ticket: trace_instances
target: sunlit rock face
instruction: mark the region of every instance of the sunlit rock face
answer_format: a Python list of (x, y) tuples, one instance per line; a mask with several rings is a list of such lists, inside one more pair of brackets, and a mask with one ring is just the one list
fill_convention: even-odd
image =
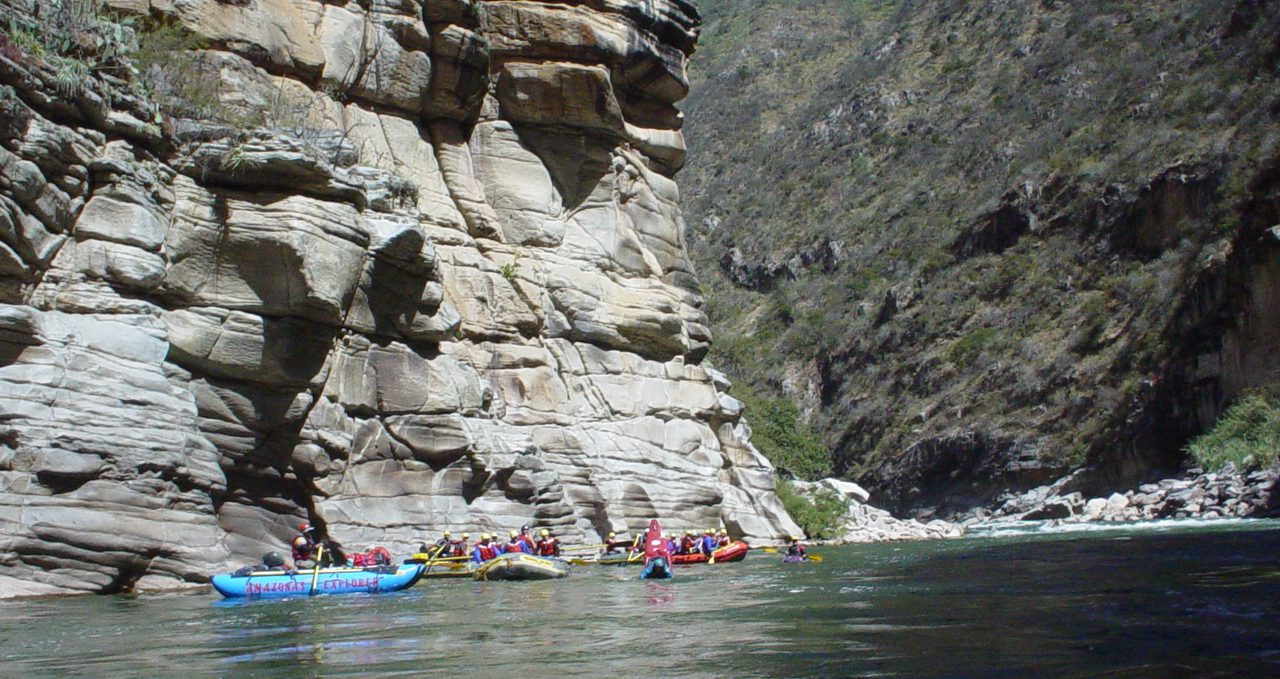
[(369, 6), (278, 0), (112, 1), (118, 10), (171, 18), (200, 39), (198, 63), (215, 105), (216, 121), (162, 115), (116, 83), (90, 76), (80, 88), (60, 88), (53, 66), (19, 50), (0, 55), (0, 498), (0, 594), (156, 589), (201, 581), (209, 573), (281, 548), (298, 522), (310, 521), (339, 549), (354, 551), (378, 544), (406, 553), (440, 529), (505, 531), (527, 523), (553, 527), (573, 541), (635, 529), (657, 516), (674, 529), (724, 526), (747, 539), (775, 539), (798, 531), (773, 494), (773, 470), (754, 448), (726, 380), (699, 365), (710, 340), (685, 242), (675, 174), (685, 157), (677, 103), (687, 91), (685, 65), (697, 34), (697, 13), (684, 2), (376, 2)]

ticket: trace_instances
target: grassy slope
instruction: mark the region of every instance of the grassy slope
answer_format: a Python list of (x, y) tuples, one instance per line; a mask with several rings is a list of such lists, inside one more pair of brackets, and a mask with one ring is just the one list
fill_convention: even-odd
[[(1041, 479), (1078, 465), (1107, 423), (1123, 416), (1143, 378), (1156, 369), (1169, 351), (1162, 333), (1194, 273), (1223, 248), (1235, 229), (1231, 208), (1280, 143), (1277, 8), (1248, 11), (1254, 2), (877, 2), (869, 0), (701, 0), (705, 25), (693, 66), (694, 87), (686, 107), (690, 162), (681, 177), (693, 247), (717, 338), (710, 358), (749, 392), (793, 398), (834, 450), (836, 470), (882, 486), (902, 451), (921, 441), (982, 440), (980, 458), (966, 473), (993, 478), (1013, 469)], [(1028, 222), (1029, 232), (1009, 247), (963, 252), (952, 244), (1005, 203)], [(1143, 205), (1142, 186), (1174, 167), (1194, 178), (1194, 191), (1175, 178)], [(880, 309), (892, 289), (898, 311), (886, 320)], [(726, 260), (734, 252), (745, 265), (731, 281)]]

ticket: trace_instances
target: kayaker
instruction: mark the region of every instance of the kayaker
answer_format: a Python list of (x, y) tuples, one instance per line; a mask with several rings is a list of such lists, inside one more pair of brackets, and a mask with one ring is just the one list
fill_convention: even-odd
[(479, 540), (472, 550), (471, 560), (476, 563), (482, 563), (498, 556), (498, 552), (492, 543), (490, 534), (485, 533), (480, 535)]
[(791, 557), (795, 556), (800, 557), (805, 557), (805, 546), (799, 542), (800, 539), (794, 536), (789, 536), (788, 539), (789, 544), (787, 549), (786, 556)]
[(510, 537), (505, 546), (505, 553), (528, 553), (525, 548), (525, 543), (521, 540), (518, 532), (513, 529), (510, 533)]
[(717, 548), (730, 546), (731, 542), (726, 529), (721, 528), (718, 532), (717, 537)]
[(292, 558), (294, 562), (294, 567), (298, 569), (311, 569), (316, 567), (316, 545), (310, 534), (314, 529), (310, 524), (304, 522), (299, 527), (299, 535), (292, 540)]
[(524, 546), (524, 553), (535, 554), (536, 552), (536, 541), (530, 534), (531, 527), (526, 524), (521, 526), (519, 536), (520, 540)]
[(552, 534), (550, 530), (543, 528), (540, 532), (541, 539), (538, 541), (536, 555), (547, 557), (558, 557), (561, 553), (561, 547), (557, 537)]

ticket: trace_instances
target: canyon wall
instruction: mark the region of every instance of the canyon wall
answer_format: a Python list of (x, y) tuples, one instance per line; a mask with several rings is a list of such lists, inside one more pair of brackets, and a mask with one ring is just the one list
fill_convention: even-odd
[(685, 160), (678, 101), (687, 93), (686, 63), (699, 29), (697, 11), (683, 0), (576, 2), (389, 0), (341, 5), (299, 0), (114, 0), (89, 37), (111, 33), (141, 51), (161, 33), (189, 40), (174, 87), (190, 106), (166, 109), (153, 103), (164, 92), (135, 86), (149, 73), (99, 49), (89, 72), (28, 44), (50, 18), (47, 5), (5, 0), (2, 19), (13, 17), (0, 53), (0, 595), (155, 589), (205, 581), (208, 574), (283, 548), (299, 521), (310, 521), (337, 548), (351, 552), (379, 543), (404, 554), (440, 529), (501, 531), (532, 522), (585, 542), (661, 517), (671, 528), (727, 526), (734, 535), (767, 541), (798, 531), (773, 493), (773, 468), (754, 448), (726, 379), (700, 364), (710, 342), (697, 279), (686, 250), (675, 174)]

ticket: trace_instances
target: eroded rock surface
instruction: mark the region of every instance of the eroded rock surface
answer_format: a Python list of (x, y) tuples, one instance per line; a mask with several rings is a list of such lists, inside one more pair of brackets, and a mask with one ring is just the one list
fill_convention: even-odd
[(80, 88), (61, 87), (52, 62), (16, 48), (0, 53), (0, 397), (0, 595), (177, 587), (284, 545), (296, 523), (309, 520), (337, 549), (412, 551), (431, 531), (553, 526), (572, 541), (639, 526), (655, 515), (676, 529), (724, 524), (737, 536), (769, 541), (797, 531), (774, 495), (772, 467), (751, 445), (738, 402), (699, 364), (710, 342), (695, 274), (687, 256), (675, 174), (685, 155), (676, 103), (687, 91), (685, 64), (697, 34), (697, 13), (681, 0), (582, 4), (494, 1), (329, 5), (308, 1), (112, 0), (115, 9), (171, 19), (200, 40), (199, 62), (213, 75), (220, 121), (162, 115), (117, 80), (89, 77)]

